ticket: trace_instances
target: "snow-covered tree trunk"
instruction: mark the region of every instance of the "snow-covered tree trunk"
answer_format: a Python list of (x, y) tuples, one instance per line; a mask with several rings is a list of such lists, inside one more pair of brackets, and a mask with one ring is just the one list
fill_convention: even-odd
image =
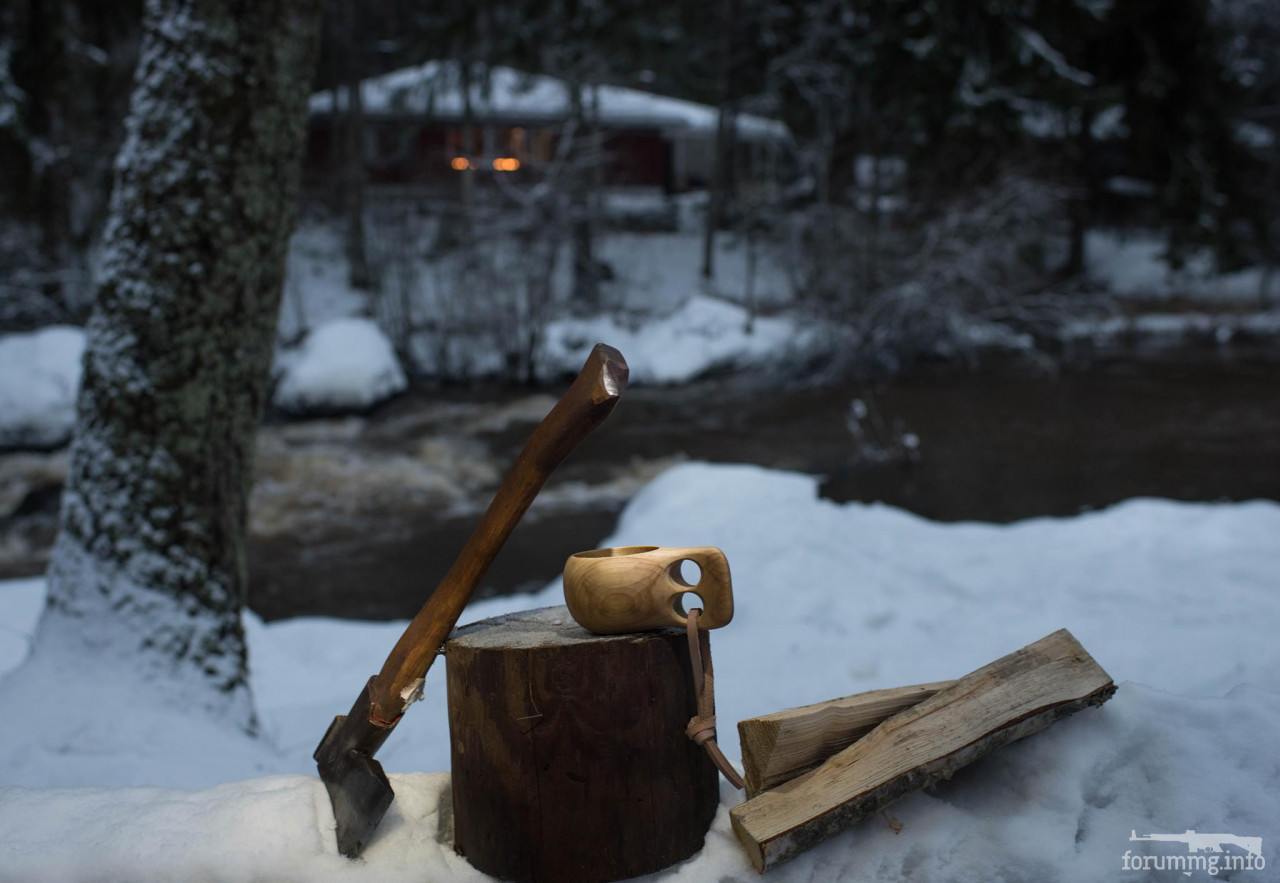
[(246, 591), (245, 529), (255, 427), (266, 393), (288, 238), (294, 218), (306, 105), (317, 45), (319, 0), (147, 0), (142, 47), (104, 240), (104, 253), (78, 405), (78, 421), (58, 538), (48, 572), (48, 602), (35, 640), (34, 655), (83, 657), (86, 678), (110, 662), (122, 663), (162, 689), (177, 687), (190, 703), (226, 711), (243, 726), (252, 726), (241, 610)]

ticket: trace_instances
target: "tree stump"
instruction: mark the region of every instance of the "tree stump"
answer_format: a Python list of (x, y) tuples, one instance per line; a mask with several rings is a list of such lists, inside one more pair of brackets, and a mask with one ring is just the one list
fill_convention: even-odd
[(446, 647), (455, 849), (479, 870), (512, 881), (610, 881), (652, 872), (687, 858), (699, 850), (719, 804), (718, 772), (703, 751), (685, 736), (685, 727), (696, 708), (685, 632), (676, 629), (597, 637), (576, 624), (565, 607), (553, 607), (480, 621), (456, 631)]

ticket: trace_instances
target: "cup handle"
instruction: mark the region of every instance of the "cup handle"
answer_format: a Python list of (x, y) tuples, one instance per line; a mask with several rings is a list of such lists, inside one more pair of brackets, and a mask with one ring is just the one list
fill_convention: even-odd
[[(723, 552), (718, 547), (691, 547), (665, 550), (672, 558), (667, 570), (667, 578), (675, 590), (682, 592), (693, 592), (702, 598), (704, 610), (699, 620), (700, 627), (708, 629), (723, 627), (732, 620), (734, 611), (731, 576), (728, 561)], [(683, 560), (691, 560), (700, 567), (701, 577), (696, 585), (690, 585), (680, 577), (679, 566)], [(679, 617), (681, 625), (685, 623), (687, 617)]]

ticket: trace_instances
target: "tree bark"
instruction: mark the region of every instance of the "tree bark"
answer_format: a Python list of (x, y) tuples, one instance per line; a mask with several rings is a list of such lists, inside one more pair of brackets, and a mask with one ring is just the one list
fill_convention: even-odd
[(311, 0), (147, 0), (141, 52), (104, 240), (101, 274), (92, 318), (60, 529), (48, 572), (48, 601), (36, 636), (35, 651), (119, 659), (159, 687), (178, 685), (188, 703), (224, 710), (248, 728), (253, 726), (246, 676), (246, 649), (240, 616), (246, 593), (245, 527), (255, 428), (266, 392), (288, 240), (294, 217), (307, 98), (317, 45), (319, 5)]
[(572, 300), (585, 312), (592, 313), (600, 308), (600, 281), (594, 246), (594, 225), (597, 219), (592, 209), (591, 184), (594, 166), (602, 160), (594, 151), (597, 121), (589, 111), (585, 93), (587, 88), (581, 76), (575, 73), (568, 82), (573, 144), (569, 190), (572, 255)]
[(345, 217), (345, 250), (348, 263), (348, 280), (351, 287), (368, 291), (374, 283), (368, 258), (365, 221), (365, 187), (364, 114), (361, 85), (365, 74), (365, 47), (359, 37), (359, 19), (353, 4), (342, 2), (345, 50), (345, 106), (343, 110), (343, 172), (342, 176), (343, 210)]
[(595, 636), (576, 624), (565, 607), (553, 607), (481, 621), (457, 631), (446, 646), (455, 848), (480, 870), (504, 879), (567, 882), (617, 880), (655, 871), (689, 857), (700, 849), (719, 803), (718, 772), (703, 750), (685, 735), (685, 726), (696, 710), (686, 634), (676, 629), (608, 636)]
[(712, 179), (710, 183), (703, 235), (701, 273), (704, 279), (711, 280), (715, 275), (715, 240), (718, 230), (724, 223), (733, 170), (736, 110), (735, 90), (732, 73), (734, 48), (733, 41), (735, 17), (734, 0), (722, 0), (720, 7), (719, 103), (713, 162)]

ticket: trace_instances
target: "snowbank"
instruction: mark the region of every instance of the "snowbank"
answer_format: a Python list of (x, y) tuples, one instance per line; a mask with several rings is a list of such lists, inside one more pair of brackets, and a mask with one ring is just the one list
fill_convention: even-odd
[(68, 440), (74, 427), (76, 398), (81, 374), (85, 335), (81, 329), (67, 326), (51, 326), (32, 333), (14, 334), (0, 337), (0, 447), (53, 447)]
[(282, 376), (275, 395), (275, 406), (290, 412), (331, 412), (363, 410), (403, 390), (406, 386), (406, 380), (389, 341), (371, 320), (359, 318), (343, 318), (330, 321), (311, 331), (297, 352), (279, 354)]
[[(1006, 526), (932, 523), (886, 506), (822, 502), (814, 478), (750, 467), (689, 464), (665, 472), (632, 500), (609, 543), (718, 544), (733, 562), (737, 616), (714, 636), (721, 739), (731, 758), (739, 754), (734, 721), (757, 713), (861, 690), (957, 676), (1065, 625), (1121, 684), (1115, 700), (989, 756), (931, 794), (914, 794), (890, 808), (901, 834), (879, 819), (867, 822), (770, 873), (770, 880), (1097, 880), (1122, 878), (1123, 852), (1173, 853), (1170, 845), (1130, 843), (1129, 832), (1211, 831), (1263, 836), (1268, 869), (1234, 876), (1241, 881), (1275, 879), (1280, 796), (1275, 769), (1280, 750), (1280, 599), (1274, 584), (1280, 565), (1280, 505), (1262, 502), (1216, 505), (1137, 500), (1071, 519), (1037, 519)], [(362, 863), (335, 857), (329, 811), (308, 756), (332, 715), (344, 710), (400, 632), (400, 625), (303, 619), (266, 625), (249, 616), (254, 687), (268, 740), (250, 740), (205, 723), (206, 736), (159, 731), (141, 752), (59, 725), (0, 727), (0, 783), (29, 786), (0, 789), (0, 879), (398, 880), (476, 877), (437, 838), (442, 778), (414, 772), (448, 769), (448, 744), (443, 665), (432, 670), (423, 703), (413, 709), (380, 755), (395, 781), (397, 801)], [(659, 879), (756, 879), (729, 831), (726, 806), (738, 799), (729, 789), (703, 853)], [(41, 584), (0, 584), (0, 660), (15, 661), (38, 610)], [(483, 601), (469, 607), (462, 621), (561, 601), (558, 581), (536, 595)], [(15, 722), (31, 687), (23, 669), (0, 685), (0, 716)], [(71, 704), (86, 723), (121, 710), (94, 702), (104, 685), (97, 671)]]
[(290, 240), (287, 261), (287, 273), (278, 320), (277, 334), (280, 339), (294, 340), (309, 330), (334, 319), (357, 315), (369, 305), (369, 293), (350, 286), (350, 270), (345, 255), (342, 230), (335, 224), (300, 223)]
[(749, 313), (742, 307), (704, 296), (694, 296), (668, 315), (647, 319), (632, 327), (611, 316), (552, 321), (546, 332), (545, 364), (552, 373), (577, 372), (595, 342), (604, 341), (624, 352), (630, 368), (632, 382), (658, 384), (683, 383), (714, 370), (733, 369), (777, 363), (805, 348), (813, 337), (790, 319), (770, 317), (757, 318), (748, 326)]
[(1115, 316), (1069, 320), (1059, 329), (1059, 339), (1068, 345), (1086, 343), (1102, 348), (1136, 344), (1139, 349), (1153, 350), (1187, 344), (1208, 343), (1222, 345), (1241, 340), (1266, 343), (1280, 337), (1280, 309), (1249, 313), (1211, 313), (1197, 312), (1145, 313), (1134, 316)]
[(1280, 296), (1280, 278), (1267, 278), (1262, 267), (1253, 267), (1226, 274), (1215, 273), (1211, 255), (1206, 252), (1193, 253), (1182, 269), (1174, 269), (1165, 257), (1167, 241), (1153, 233), (1120, 234), (1110, 231), (1090, 231), (1085, 240), (1086, 270), (1089, 277), (1119, 296), (1157, 299), (1182, 296), (1206, 303), (1264, 303)]

